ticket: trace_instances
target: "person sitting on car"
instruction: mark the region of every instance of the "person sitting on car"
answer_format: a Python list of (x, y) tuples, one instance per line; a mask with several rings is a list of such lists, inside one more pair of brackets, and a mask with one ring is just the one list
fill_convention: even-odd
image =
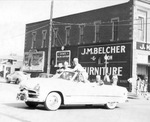
[(88, 82), (88, 74), (85, 69), (80, 65), (82, 64), (79, 64), (78, 59), (78, 58), (74, 58), (73, 61), (75, 66), (72, 70), (72, 71), (76, 71), (82, 74), (84, 81), (84, 82)]
[(63, 64), (61, 63), (58, 64), (58, 69), (56, 70), (56, 74), (61, 74), (59, 73), (63, 72), (64, 68), (63, 69)]
[(64, 70), (72, 70), (69, 68), (69, 64), (66, 60), (64, 63)]
[(100, 75), (96, 75), (96, 83), (99, 85), (103, 85), (104, 83), (102, 80)]

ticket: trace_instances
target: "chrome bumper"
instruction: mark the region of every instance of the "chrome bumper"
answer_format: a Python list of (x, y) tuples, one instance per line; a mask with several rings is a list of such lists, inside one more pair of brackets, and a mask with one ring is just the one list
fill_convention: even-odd
[(23, 90), (25, 91), (21, 91), (20, 93), (17, 93), (16, 99), (18, 100), (25, 101), (38, 102), (40, 102), (40, 100), (37, 96), (37, 98), (29, 97), (30, 95), (27, 90)]

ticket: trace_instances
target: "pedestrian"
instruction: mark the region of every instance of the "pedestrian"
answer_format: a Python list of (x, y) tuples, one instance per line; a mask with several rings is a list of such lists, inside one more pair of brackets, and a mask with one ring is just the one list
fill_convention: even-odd
[(117, 85), (118, 79), (118, 77), (116, 73), (114, 73), (112, 77), (112, 85)]
[(73, 61), (73, 62), (75, 66), (72, 70), (72, 71), (76, 71), (80, 73), (82, 75), (83, 75), (84, 82), (88, 82), (88, 74), (85, 69), (80, 65), (82, 64), (79, 64), (78, 58), (74, 58)]
[(146, 76), (144, 84), (144, 91), (147, 92), (148, 91), (147, 88), (148, 82), (148, 78)]
[(108, 73), (106, 73), (104, 77), (104, 82), (105, 84), (109, 84), (110, 82), (110, 74)]
[(141, 80), (142, 80), (140, 75), (138, 75), (137, 80), (137, 95), (141, 95)]
[(99, 85), (103, 85), (104, 84), (103, 80), (102, 80), (100, 75), (96, 75), (96, 83)]
[(137, 77), (132, 77), (127, 80), (129, 83), (129, 91), (132, 93), (136, 94), (136, 88), (137, 90), (136, 85)]

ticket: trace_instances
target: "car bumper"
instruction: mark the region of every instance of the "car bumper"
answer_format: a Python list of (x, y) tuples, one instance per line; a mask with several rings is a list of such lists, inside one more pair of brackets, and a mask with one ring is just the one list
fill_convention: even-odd
[(32, 94), (28, 92), (30, 91), (25, 90), (23, 91), (22, 91), (18, 93), (17, 94), (16, 99), (19, 100), (27, 102), (27, 101), (32, 102), (44, 102), (44, 101), (40, 99), (38, 94), (34, 94), (32, 92)]

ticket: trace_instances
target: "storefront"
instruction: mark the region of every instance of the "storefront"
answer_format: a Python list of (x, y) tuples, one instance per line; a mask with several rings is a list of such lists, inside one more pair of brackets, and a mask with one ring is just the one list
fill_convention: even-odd
[(112, 75), (116, 73), (117, 74), (119, 78), (118, 85), (124, 86), (128, 88), (129, 83), (128, 85), (127, 79), (131, 77), (130, 76), (132, 72), (131, 67), (132, 58), (131, 42), (127, 42), (123, 43), (119, 43), (103, 44), (97, 45), (83, 46), (79, 46), (78, 49), (78, 55), (80, 63), (84, 66), (89, 75), (91, 80), (94, 79), (97, 74), (102, 76), (101, 77), (103, 78), (106, 73), (109, 73), (111, 78), (112, 76)]
[(136, 68), (137, 72), (136, 70), (137, 76), (143, 77), (141, 78), (143, 79), (147, 78), (148, 80), (148, 91), (150, 91), (150, 44), (138, 42), (136, 44), (136, 50), (137, 48), (136, 52), (137, 62), (136, 60), (137, 64), (137, 70)]
[[(131, 41), (127, 41), (125, 42), (116, 42), (99, 44), (87, 45), (82, 45), (76, 46), (73, 48), (69, 46), (65, 47), (65, 49), (64, 50), (60, 50), (56, 49), (55, 54), (56, 55), (52, 55), (55, 60), (55, 65), (50, 69), (54, 70), (58, 64), (58, 63), (62, 63), (62, 65), (64, 61), (66, 61), (70, 64), (69, 65), (73, 66), (72, 62), (73, 58), (77, 57), (79, 59), (79, 63), (85, 68), (89, 75), (89, 79), (91, 82), (95, 80), (96, 76), (97, 75), (101, 75), (102, 80), (103, 79), (106, 72), (110, 74), (110, 79), (115, 72), (117, 74), (119, 78), (118, 85), (123, 86), (128, 88), (129, 87), (129, 83), (127, 81), (128, 77), (129, 79), (132, 73), (132, 47), (132, 43)], [(54, 54), (53, 47), (52, 49), (52, 54)], [(107, 59), (107, 63), (106, 61)]]

